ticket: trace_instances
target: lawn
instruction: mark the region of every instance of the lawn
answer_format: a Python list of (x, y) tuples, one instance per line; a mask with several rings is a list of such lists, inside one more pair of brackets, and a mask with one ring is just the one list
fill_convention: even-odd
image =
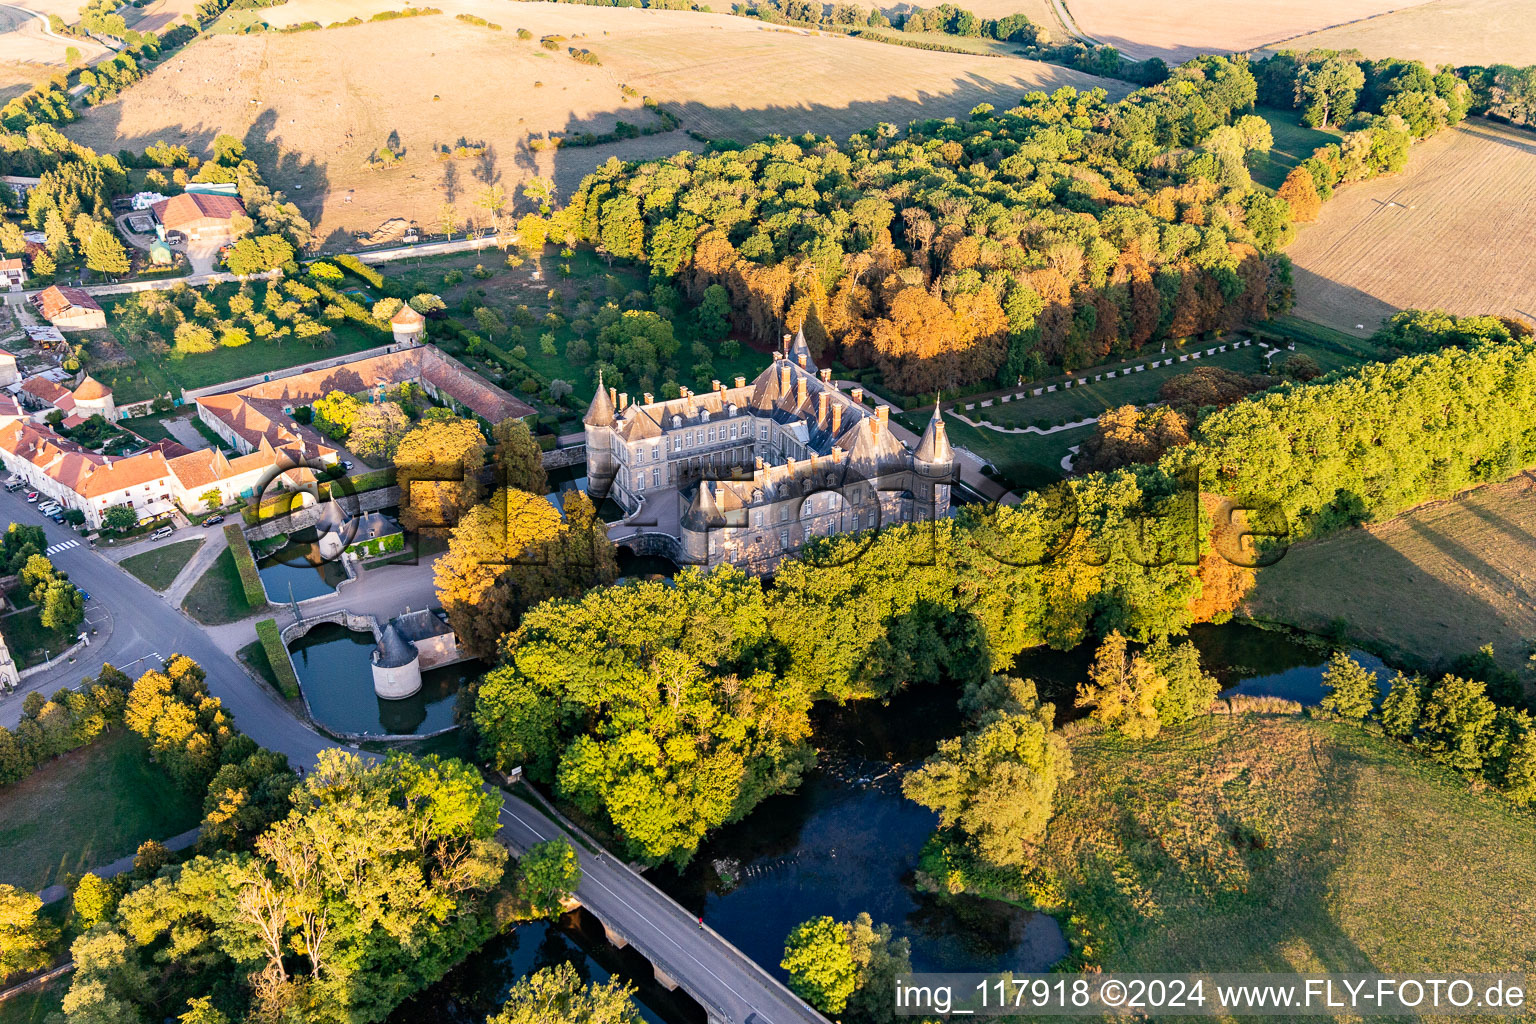
[(137, 434), (150, 442), (171, 441), (176, 440), (165, 427), (166, 420), (192, 417), (195, 413), (195, 406), (188, 405), (165, 412), (130, 418), (119, 421), (119, 425)]
[(1528, 941), (1536, 921), (1536, 817), (1397, 743), (1352, 726), (1293, 715), (1200, 718), (1145, 742), (1096, 731), (1070, 738), (1076, 773), (1060, 792), (1041, 860), (1060, 885), (1066, 909), (1086, 929), (1086, 960), (1111, 971), (1388, 972), (1536, 970), (1536, 948)]
[(1342, 132), (1334, 128), (1324, 130), (1311, 128), (1302, 123), (1300, 111), (1260, 107), (1256, 112), (1271, 125), (1274, 146), (1268, 154), (1253, 154), (1248, 161), (1251, 175), (1256, 183), (1277, 190), (1293, 167), (1310, 157), (1317, 148), (1341, 141)]
[(77, 634), (75, 629), (59, 631), (46, 628), (41, 622), (41, 608), (32, 606), (0, 617), (0, 631), (4, 636), (6, 644), (18, 667), (23, 669), (44, 662), (49, 655), (56, 656), (75, 642)]
[(1536, 636), (1536, 480), (1529, 474), (1469, 491), (1452, 500), (1429, 503), (1382, 523), (1294, 546), (1274, 565), (1260, 570), (1245, 609), (1253, 616), (1320, 632), (1340, 628), (1356, 643), (1396, 663), (1445, 670), (1454, 659), (1490, 643), (1503, 667), (1524, 671), (1528, 686), (1534, 677), (1530, 643)]
[(63, 999), (69, 988), (70, 977), (66, 975), (54, 981), (44, 988), (16, 995), (0, 1003), (0, 1024), (44, 1024), (51, 1014), (62, 1012)]
[[(616, 263), (610, 268), (597, 254), (583, 246), (566, 260), (551, 246), (539, 262), (529, 261), (516, 268), (505, 267), (498, 249), (427, 258), (412, 263), (396, 262), (376, 268), (388, 279), (395, 280), (408, 292), (433, 291), (443, 296), (452, 316), (473, 333), (482, 334), (472, 315), (475, 306), (483, 305), (498, 311), (510, 327), (488, 339), (509, 353), (519, 343), (527, 350), (523, 362), (549, 380), (561, 379), (571, 383), (584, 404), (593, 390), (591, 359), (578, 364), (565, 357), (568, 344), (578, 336), (569, 324), (577, 318), (576, 307), (585, 300), (600, 308), (608, 300), (624, 305), (625, 297), (637, 291), (648, 296), (650, 285), (645, 268)], [(706, 379), (694, 379), (690, 339), (683, 321), (691, 314), (685, 311), (669, 318), (678, 324), (679, 351), (673, 360), (679, 384), (699, 391), (708, 389), (712, 378), (728, 383), (737, 374), (753, 380), (772, 358), (743, 344), (737, 357), (728, 359), (714, 342), (713, 371)], [(507, 372), (509, 389), (520, 392), (517, 371), (502, 371), (492, 359), (493, 378)], [(518, 306), (526, 306), (533, 325), (519, 328), (512, 321)], [(545, 332), (554, 334), (556, 354), (542, 352), (539, 340)], [(560, 314), (563, 323), (552, 330), (543, 320), (551, 311)], [(470, 273), (478, 263), (491, 275), (479, 280)], [(464, 281), (448, 285), (445, 278), (455, 270), (464, 276)], [(456, 351), (455, 355), (474, 366), (478, 359)], [(595, 353), (595, 331), (586, 336)], [(561, 265), (570, 265), (570, 276), (561, 274)], [(541, 268), (540, 280), (532, 278), (536, 265)], [(578, 415), (571, 411), (566, 418), (574, 422)], [(551, 290), (559, 293), (559, 300), (550, 298)]]
[[(178, 397), (182, 389), (197, 389), (314, 361), (344, 355), (391, 343), (391, 337), (387, 331), (368, 329), (348, 320), (329, 325), (335, 343), (322, 348), (291, 337), (275, 342), (257, 339), (237, 348), (218, 347), (207, 353), (181, 356), (153, 354), (144, 342), (135, 340), (121, 328), (117, 307), (131, 300), (131, 296), (111, 304), (108, 317), (112, 342), (131, 361), (119, 366), (91, 366), (92, 375), (112, 389), (119, 405), (162, 396), (168, 392)], [(217, 286), (210, 295), (219, 318), (229, 318), (228, 299), (239, 290), (235, 284)], [(254, 290), (259, 303), (262, 285), (258, 285)], [(198, 289), (207, 296), (207, 289)], [(93, 347), (100, 349), (100, 340)]]
[(203, 544), (203, 539), (198, 538), (170, 544), (157, 549), (128, 557), (119, 563), (121, 567), (135, 576), (157, 591), (166, 590)]
[(82, 873), (134, 852), (143, 841), (168, 839), (196, 825), (201, 817), (200, 800), (177, 789), (147, 758), (145, 743), (135, 734), (119, 729), (42, 767), (22, 781), (0, 789), (0, 848), (7, 852), (0, 860), (0, 882), (35, 891), (58, 881), (64, 873)]
[(215, 625), (237, 621), (251, 614), (253, 610), (246, 601), (241, 580), (231, 551), (226, 548), (193, 586), (182, 603), (182, 609), (203, 625)]

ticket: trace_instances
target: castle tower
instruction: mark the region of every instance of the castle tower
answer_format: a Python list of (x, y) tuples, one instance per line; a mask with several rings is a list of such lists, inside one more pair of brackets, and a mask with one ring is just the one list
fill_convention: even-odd
[(600, 370), (596, 393), (583, 419), (587, 465), (588, 494), (595, 504), (607, 496), (618, 470), (617, 461), (613, 448), (614, 431), (616, 420), (613, 396), (605, 387)]
[(933, 413), (913, 456), (914, 482), (914, 511), (917, 516), (936, 519), (947, 515), (950, 502), (950, 487), (955, 467), (955, 458), (940, 411), (939, 401), (937, 395)]
[(817, 373), (818, 368), (815, 363), (802, 326), (795, 336), (792, 343), (788, 345), (786, 354), (790, 362), (805, 369), (813, 375)]

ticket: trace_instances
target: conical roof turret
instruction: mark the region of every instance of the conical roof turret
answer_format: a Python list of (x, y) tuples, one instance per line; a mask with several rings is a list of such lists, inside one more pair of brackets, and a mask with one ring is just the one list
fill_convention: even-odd
[(615, 412), (613, 402), (603, 382), (602, 373), (600, 369), (596, 392), (582, 422), (587, 426), (610, 427), (615, 424)]
[(919, 461), (932, 464), (940, 464), (952, 462), (954, 456), (953, 449), (947, 436), (947, 431), (941, 417), (939, 400), (936, 396), (933, 414), (921, 438), (914, 457)]

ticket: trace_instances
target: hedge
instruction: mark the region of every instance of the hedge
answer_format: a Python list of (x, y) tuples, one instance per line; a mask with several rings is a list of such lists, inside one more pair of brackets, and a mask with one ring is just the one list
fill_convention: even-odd
[(405, 542), (403, 533), (397, 533), (386, 536), (359, 542), (348, 547), (348, 551), (360, 557), (369, 558), (404, 550)]
[(255, 629), (280, 690), (286, 698), (295, 699), (300, 696), (299, 683), (292, 666), (291, 660), (281, 640), (280, 632), (274, 619), (269, 618), (257, 621)]
[(257, 569), (252, 551), (241, 526), (237, 523), (229, 523), (223, 528), (239, 573), (248, 606), (253, 610), (259, 610), (267, 605), (266, 594)]
[(384, 279), (379, 273), (362, 262), (355, 256), (351, 254), (339, 254), (331, 257), (331, 262), (335, 263), (377, 289), (382, 289), (384, 285)]

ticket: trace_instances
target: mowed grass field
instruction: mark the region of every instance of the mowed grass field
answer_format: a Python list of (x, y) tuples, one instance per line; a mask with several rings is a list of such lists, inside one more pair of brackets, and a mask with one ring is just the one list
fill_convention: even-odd
[(1303, 226), (1287, 251), (1296, 268), (1296, 315), (1363, 336), (1376, 329), (1381, 318), (1403, 308), (1443, 308), (1458, 314), (1491, 313), (1536, 318), (1536, 276), (1530, 272), (1529, 253), (1536, 244), (1536, 136), (1479, 119), (1471, 119), (1416, 146), (1403, 173), (1341, 188), (1323, 208), (1316, 224)]
[[(682, 119), (682, 128), (747, 142), (771, 133), (823, 132), (839, 140), (881, 121), (903, 124), (917, 117), (963, 116), (977, 104), (1013, 105), (1030, 89), (1103, 86), (1118, 96), (1129, 86), (1014, 57), (946, 54), (769, 26), (751, 19), (697, 13), (487, 0), (442, 0), (444, 14), (293, 34), (213, 35), (191, 44), (114, 102), (84, 112), (67, 134), (103, 152), (140, 148), (161, 138), (205, 151), (220, 131), (242, 137), (270, 180), (304, 208), (329, 246), (339, 246), (393, 218), (413, 219), (435, 232), (443, 202), (452, 203), (459, 223), (476, 218), (475, 196), (492, 180), (511, 193), (532, 174), (554, 177), (563, 197), (605, 160), (653, 158), (700, 147), (683, 130), (596, 147), (533, 151), (529, 141), (553, 134), (612, 131), (620, 119), (642, 126), (656, 123), (656, 117), (620, 90), (624, 84), (663, 103)], [(261, 12), (273, 24), (364, 16), (391, 4), (301, 0)], [(550, 33), (597, 54), (602, 66), (585, 65), (540, 47), (537, 39)], [(405, 160), (386, 170), (369, 169), (368, 158), (396, 133)], [(480, 158), (441, 161), (433, 150), (462, 140), (488, 147)], [(454, 20), (457, 12), (473, 13), (505, 26), (498, 32)], [(535, 39), (518, 40), (517, 28), (527, 28)]]
[(66, 873), (80, 874), (134, 852), (143, 841), (168, 839), (198, 824), (201, 815), (199, 798), (185, 794), (149, 761), (143, 739), (120, 728), (90, 744), (42, 766), (29, 777), (0, 790), (0, 847), (6, 854), (0, 861), (0, 882), (35, 891), (56, 882)]
[(1367, 20), (1309, 34), (1284, 44), (1290, 49), (1357, 49), (1370, 58), (1400, 57), (1423, 60), (1428, 66), (1502, 63), (1520, 66), (1536, 63), (1536, 6), (1526, 0), (1436, 0), (1419, 5), (1400, 4), (1402, 9)]
[(1444, 669), (1457, 657), (1490, 643), (1504, 668), (1530, 670), (1528, 641), (1536, 637), (1536, 475), (1528, 472), (1505, 482), (1472, 490), (1453, 500), (1429, 504), (1388, 521), (1291, 548), (1278, 563), (1260, 570), (1244, 610), (1253, 617), (1325, 633), (1342, 619), (1351, 640), (1396, 663)]
[(1070, 738), (1076, 774), (1058, 793), (1041, 860), (1061, 884), (1068, 912), (1088, 923), (1090, 960), (1112, 971), (1372, 972), (1536, 970), (1536, 817), (1401, 745), (1352, 726), (1293, 715), (1245, 715), (1204, 717), (1142, 742), (1103, 732), (1078, 733)]
[(1277, 41), (1413, 5), (1416, 0), (1071, 0), (1067, 7), (1082, 32), (1100, 42), (1116, 46), (1123, 53), (1139, 61), (1157, 56), (1174, 65), (1202, 53), (1223, 54), (1254, 49)]

